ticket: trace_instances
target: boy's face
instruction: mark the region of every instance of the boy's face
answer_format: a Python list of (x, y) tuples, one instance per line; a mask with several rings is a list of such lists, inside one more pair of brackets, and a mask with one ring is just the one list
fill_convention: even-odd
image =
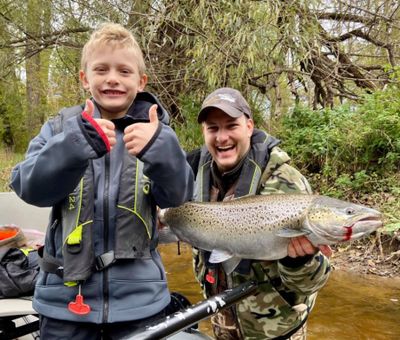
[(202, 123), (202, 129), (206, 146), (211, 154), (218, 168), (222, 173), (233, 169), (246, 154), (250, 147), (250, 138), (253, 132), (254, 124), (252, 120), (244, 116), (244, 115), (238, 118), (232, 118), (220, 109), (215, 108), (210, 110), (205, 121)]
[(87, 61), (86, 69), (80, 71), (80, 77), (83, 87), (90, 92), (96, 102), (100, 107), (102, 118), (107, 119), (113, 119), (123, 117), (134, 100), (138, 92), (143, 91), (147, 81), (147, 76), (144, 74), (139, 76), (139, 72), (134, 51), (128, 48), (115, 48), (108, 46), (100, 46), (89, 54)]

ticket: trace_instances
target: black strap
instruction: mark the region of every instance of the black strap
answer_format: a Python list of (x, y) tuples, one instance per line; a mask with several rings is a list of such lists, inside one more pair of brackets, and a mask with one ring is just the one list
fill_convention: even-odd
[(187, 161), (191, 167), (195, 176), (197, 175), (200, 160), (201, 152), (201, 148), (198, 148), (194, 150), (187, 153), (186, 156)]
[(95, 260), (95, 268), (97, 271), (101, 271), (113, 264), (116, 260), (115, 255), (113, 250), (111, 250), (96, 257)]
[(38, 260), (40, 268), (45, 272), (47, 272), (55, 274), (61, 278), (63, 278), (63, 264), (57, 259), (46, 252), (44, 250), (44, 246), (43, 246), (38, 249), (39, 260)]
[[(110, 266), (117, 261), (114, 250), (111, 250), (107, 252), (100, 255), (95, 258), (95, 270), (97, 271), (101, 271), (105, 269)], [(152, 251), (156, 249), (158, 242), (158, 237), (154, 237), (150, 242), (150, 251)]]
[[(55, 274), (61, 278), (63, 278), (64, 270), (62, 262), (44, 251), (42, 246), (38, 251), (39, 257), (39, 264), (41, 269), (45, 272), (51, 273)], [(96, 271), (101, 271), (108, 267), (116, 261), (113, 250), (108, 252), (100, 255), (95, 258), (95, 265), (94, 267)]]
[[(63, 278), (63, 266), (61, 261), (50, 255), (44, 252), (43, 247), (38, 249), (39, 257), (39, 263), (40, 267), (43, 271), (55, 274), (62, 278)], [(115, 254), (113, 250), (107, 252), (100, 255), (95, 258), (95, 262), (94, 269), (97, 271), (101, 271), (107, 268), (116, 262)], [(152, 247), (150, 248), (153, 250), (156, 248)]]

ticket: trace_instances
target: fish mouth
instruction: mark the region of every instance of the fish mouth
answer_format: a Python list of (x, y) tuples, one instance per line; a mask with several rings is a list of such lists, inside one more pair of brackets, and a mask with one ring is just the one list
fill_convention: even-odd
[(356, 239), (360, 238), (366, 234), (374, 231), (383, 225), (382, 218), (380, 214), (375, 216), (367, 216), (359, 219), (349, 226), (344, 226), (344, 234), (343, 241), (347, 241)]
[(359, 224), (368, 224), (372, 226), (372, 225), (374, 226), (378, 224), (383, 224), (382, 219), (382, 215), (376, 215), (372, 216), (367, 216), (363, 218), (357, 220), (353, 225), (353, 227), (358, 225)]

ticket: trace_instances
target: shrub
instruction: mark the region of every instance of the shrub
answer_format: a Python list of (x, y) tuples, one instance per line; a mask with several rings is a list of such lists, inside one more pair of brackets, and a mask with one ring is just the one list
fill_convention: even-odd
[(315, 111), (299, 106), (294, 109), (292, 114), (283, 118), (278, 135), (283, 140), (283, 147), (291, 156), (297, 166), (304, 169), (309, 173), (320, 174), (319, 180), (326, 181), (330, 185), (335, 185), (337, 189), (345, 187), (355, 190), (367, 189), (366, 185), (376, 182), (377, 178), (382, 178), (399, 170), (400, 164), (400, 90), (396, 87), (391, 87), (385, 90), (366, 96), (361, 104), (356, 107), (345, 105), (332, 109), (326, 109)]

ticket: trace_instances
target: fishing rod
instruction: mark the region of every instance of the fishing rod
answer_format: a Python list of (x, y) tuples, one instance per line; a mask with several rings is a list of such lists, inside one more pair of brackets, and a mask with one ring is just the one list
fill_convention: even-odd
[(131, 334), (123, 340), (147, 340), (162, 339), (168, 336), (171, 336), (225, 309), (230, 307), (246, 297), (254, 293), (258, 286), (256, 282), (252, 281), (248, 281), (234, 288), (226, 290), (219, 294), (191, 306), (183, 310), (168, 316), (155, 324), (146, 326), (145, 330), (141, 330)]

